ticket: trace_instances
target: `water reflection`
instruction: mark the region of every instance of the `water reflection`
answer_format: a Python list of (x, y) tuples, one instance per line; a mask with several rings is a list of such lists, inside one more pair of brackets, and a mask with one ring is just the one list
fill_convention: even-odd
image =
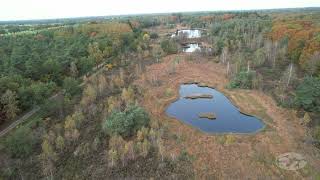
[[(202, 131), (210, 133), (253, 133), (258, 131), (264, 127), (264, 123), (262, 121), (255, 117), (243, 114), (239, 112), (238, 108), (231, 103), (228, 98), (218, 91), (214, 89), (206, 87), (200, 87), (196, 84), (190, 84), (186, 85), (181, 85), (179, 93), (180, 93), (180, 98), (176, 101), (169, 105), (166, 111), (166, 114), (201, 130)], [(205, 94), (214, 96), (212, 99), (208, 98), (190, 99), (184, 97), (192, 95), (193, 94)], [(217, 117), (214, 120), (205, 118), (200, 118), (198, 115), (202, 113), (212, 113)]]

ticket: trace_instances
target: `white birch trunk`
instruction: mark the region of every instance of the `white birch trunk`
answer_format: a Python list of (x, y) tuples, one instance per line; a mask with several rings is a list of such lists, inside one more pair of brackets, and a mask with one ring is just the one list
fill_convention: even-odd
[(293, 65), (291, 62), (290, 66), (288, 78), (287, 85), (286, 86), (288, 87), (290, 83), (291, 77), (292, 75)]
[(227, 65), (227, 75), (228, 77), (229, 73), (230, 64), (228, 60)]

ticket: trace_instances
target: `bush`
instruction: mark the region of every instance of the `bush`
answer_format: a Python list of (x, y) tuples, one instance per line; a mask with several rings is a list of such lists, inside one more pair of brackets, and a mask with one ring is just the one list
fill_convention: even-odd
[(313, 136), (316, 140), (316, 141), (320, 142), (320, 126), (316, 126), (313, 131)]
[(234, 136), (230, 134), (226, 136), (225, 144), (228, 145), (235, 143), (236, 140)]
[(168, 54), (173, 54), (177, 53), (178, 49), (177, 45), (174, 41), (170, 40), (165, 40), (161, 42), (161, 47), (165, 53), (166, 52)]
[(184, 148), (180, 153), (178, 157), (179, 160), (182, 161), (191, 161), (195, 158), (193, 156), (188, 153)]
[(166, 89), (164, 95), (165, 93), (165, 97), (172, 97), (174, 93), (172, 89), (168, 88)]
[(35, 145), (35, 140), (33, 135), (30, 129), (25, 127), (21, 127), (18, 129), (11, 135), (6, 139), (5, 144), (7, 150), (13, 158), (14, 157), (24, 157), (28, 156), (32, 151), (34, 143)]
[(150, 34), (150, 38), (153, 39), (157, 39), (159, 37), (158, 34), (153, 32), (153, 33)]
[(245, 71), (238, 73), (232, 80), (229, 85), (230, 88), (238, 88), (247, 89), (251, 89), (253, 85), (252, 81), (254, 77), (255, 73), (253, 72), (243, 72)]
[(120, 111), (113, 111), (103, 124), (103, 129), (107, 134), (112, 135), (118, 134), (124, 137), (127, 137), (132, 135), (137, 132), (136, 131), (142, 127), (147, 125), (148, 124), (150, 119), (148, 115), (143, 108), (136, 106), (129, 106), (126, 110), (122, 112)]

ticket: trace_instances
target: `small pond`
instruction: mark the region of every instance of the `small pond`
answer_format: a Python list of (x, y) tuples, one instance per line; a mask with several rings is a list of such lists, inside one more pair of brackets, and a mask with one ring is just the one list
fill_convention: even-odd
[[(166, 111), (166, 114), (171, 117), (175, 118), (201, 130), (201, 131), (209, 133), (254, 133), (260, 130), (265, 126), (263, 122), (257, 118), (253, 116), (246, 115), (240, 112), (237, 107), (233, 105), (229, 99), (217, 90), (207, 87), (201, 87), (196, 84), (185, 84), (181, 86), (179, 92), (181, 97), (176, 101), (169, 105)], [(203, 117), (203, 114), (210, 114), (214, 116)]]
[(177, 30), (174, 34), (173, 33), (171, 37), (173, 37), (180, 36), (180, 37), (184, 35), (188, 38), (200, 38), (201, 36), (201, 30), (195, 29), (187, 29), (183, 30)]
[(190, 52), (201, 51), (201, 48), (198, 43), (190, 43), (186, 44), (186, 45), (182, 47), (183, 52)]

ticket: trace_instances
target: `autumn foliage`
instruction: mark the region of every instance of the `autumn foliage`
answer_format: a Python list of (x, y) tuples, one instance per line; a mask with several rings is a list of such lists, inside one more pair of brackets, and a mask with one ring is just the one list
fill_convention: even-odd
[(227, 20), (231, 19), (236, 15), (232, 14), (224, 14), (223, 16), (223, 20)]
[(113, 35), (113, 37), (116, 37), (124, 33), (127, 33), (132, 31), (130, 27), (127, 23), (111, 22), (105, 22), (107, 23), (91, 24), (86, 24), (81, 26), (80, 29), (81, 32), (86, 33), (92, 36), (94, 36), (101, 35), (99, 36), (108, 35)]
[(320, 47), (320, 26), (315, 21), (317, 20), (312, 18), (305, 19), (301, 17), (294, 17), (296, 18), (279, 19), (275, 19), (273, 22), (272, 31), (270, 35), (273, 41), (280, 41), (284, 38), (288, 38), (288, 52), (292, 59), (296, 61), (301, 65), (304, 65), (316, 51), (319, 51)]

